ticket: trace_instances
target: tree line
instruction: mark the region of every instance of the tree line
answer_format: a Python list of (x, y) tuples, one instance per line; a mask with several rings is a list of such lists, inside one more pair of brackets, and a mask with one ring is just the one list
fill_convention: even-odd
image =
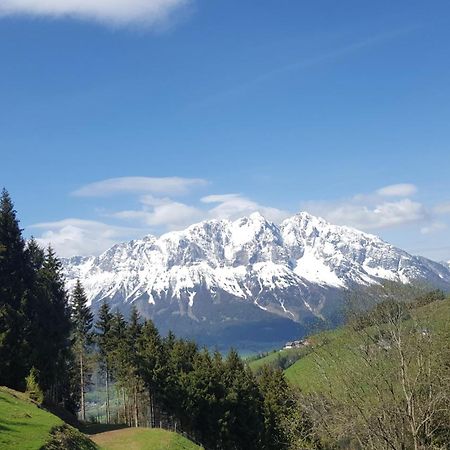
[(45, 395), (45, 401), (62, 404), (71, 411), (76, 411), (78, 404), (78, 389), (74, 386), (75, 380), (73, 376), (74, 360), (71, 348), (71, 314), (60, 262), (51, 248), (43, 250), (33, 238), (26, 243), (23, 237), (12, 201), (7, 191), (3, 190), (0, 200), (0, 378), (0, 384), (16, 389), (23, 390), (26, 382), (25, 378), (31, 374), (30, 383), (34, 377)]
[[(141, 320), (136, 309), (132, 308), (128, 322), (119, 311), (111, 312), (105, 301), (100, 308), (96, 322), (82, 328), (85, 338), (79, 340), (85, 343), (78, 360), (88, 361), (94, 357), (102, 372), (106, 393), (106, 422), (126, 423), (130, 426), (164, 427), (184, 432), (207, 449), (296, 449), (301, 435), (305, 444), (313, 441), (307, 432), (306, 421), (297, 405), (298, 397), (288, 385), (281, 370), (264, 368), (257, 379), (235, 351), (231, 350), (225, 358), (220, 353), (198, 348), (194, 342), (176, 337), (171, 333), (162, 337), (151, 320)], [(110, 400), (112, 382), (120, 403), (113, 410)], [(77, 285), (76, 290), (80, 305), (87, 302), (81, 286)], [(84, 373), (86, 378), (80, 385), (87, 385), (90, 372), (87, 364)], [(91, 323), (89, 318), (84, 324)]]

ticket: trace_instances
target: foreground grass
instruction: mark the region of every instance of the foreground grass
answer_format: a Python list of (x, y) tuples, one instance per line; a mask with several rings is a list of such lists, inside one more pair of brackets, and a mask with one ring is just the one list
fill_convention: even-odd
[(97, 434), (91, 437), (94, 442), (103, 450), (120, 450), (124, 449), (131, 450), (199, 450), (202, 448), (187, 439), (175, 433), (159, 429), (137, 428), (126, 428)]
[(38, 449), (45, 445), (49, 439), (51, 431), (54, 427), (61, 426), (65, 423), (62, 420), (42, 409), (27, 399), (26, 395), (0, 386), (0, 448), (5, 450), (8, 449), (18, 449), (25, 450)]
[(0, 387), (0, 450), (96, 450), (100, 449), (107, 450), (121, 449), (134, 450), (200, 450), (200, 447), (182, 436), (165, 430), (141, 428), (125, 428), (118, 426), (95, 424), (87, 425), (81, 430), (92, 438), (90, 439), (84, 434), (75, 429), (53, 414), (39, 407), (24, 394), (4, 387)]
[(0, 450), (57, 450), (64, 449), (93, 450), (97, 448), (95, 444), (81, 433), (50, 412), (40, 408), (24, 394), (4, 387), (0, 387)]

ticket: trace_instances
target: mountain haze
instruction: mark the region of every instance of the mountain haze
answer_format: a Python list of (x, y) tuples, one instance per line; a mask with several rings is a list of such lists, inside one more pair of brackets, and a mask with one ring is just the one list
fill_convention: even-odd
[(126, 312), (133, 303), (145, 317), (152, 318), (162, 332), (172, 329), (175, 333), (194, 337), (205, 343), (275, 342), (299, 336), (310, 326), (327, 320), (336, 321), (345, 289), (360, 285), (369, 285), (383, 279), (403, 282), (422, 281), (445, 289), (450, 287), (450, 271), (448, 267), (425, 258), (408, 254), (375, 236), (348, 227), (332, 225), (323, 219), (301, 212), (278, 225), (266, 220), (259, 212), (235, 221), (223, 220), (211, 220), (192, 225), (185, 230), (167, 233), (158, 238), (150, 235), (138, 240), (116, 245), (97, 257), (75, 257), (63, 260), (69, 289), (79, 277), (83, 283), (94, 311), (104, 299), (113, 307)]

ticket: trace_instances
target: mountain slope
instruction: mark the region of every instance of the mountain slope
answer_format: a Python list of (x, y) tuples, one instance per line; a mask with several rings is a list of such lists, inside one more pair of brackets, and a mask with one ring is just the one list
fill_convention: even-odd
[[(24, 394), (4, 387), (0, 387), (0, 449), (5, 450), (32, 450), (50, 448), (67, 448), (83, 450), (94, 450), (98, 447), (85, 436), (77, 430), (64, 423), (61, 419), (49, 412), (39, 407)], [(63, 446), (62, 442), (68, 445)]]
[[(303, 392), (326, 392), (331, 388), (336, 391), (343, 388), (341, 381), (338, 377), (339, 371), (344, 371), (351, 367), (352, 372), (368, 370), (354, 367), (356, 355), (355, 349), (360, 343), (354, 332), (347, 326), (324, 332), (312, 337), (315, 345), (311, 351), (284, 371), (288, 381), (301, 388)], [(450, 298), (413, 309), (413, 316), (419, 323), (426, 324), (426, 329), (444, 336), (444, 332), (448, 329), (448, 318), (450, 314)], [(361, 357), (357, 364), (361, 364)], [(339, 367), (335, 364), (339, 360)]]
[(69, 289), (77, 277), (82, 280), (94, 309), (104, 300), (125, 311), (134, 303), (145, 317), (151, 317), (164, 333), (170, 328), (183, 335), (201, 335), (209, 342), (214, 337), (221, 341), (231, 338), (239, 341), (260, 340), (280, 341), (302, 333), (302, 327), (327, 319), (334, 319), (344, 290), (356, 285), (375, 283), (379, 278), (407, 282), (419, 280), (444, 288), (450, 287), (450, 270), (445, 266), (423, 258), (410, 255), (375, 236), (346, 227), (335, 226), (322, 219), (302, 212), (277, 225), (268, 221), (258, 213), (234, 221), (214, 220), (198, 223), (184, 230), (165, 234), (158, 238), (149, 235), (142, 239), (116, 245), (98, 257), (76, 257), (64, 260)]

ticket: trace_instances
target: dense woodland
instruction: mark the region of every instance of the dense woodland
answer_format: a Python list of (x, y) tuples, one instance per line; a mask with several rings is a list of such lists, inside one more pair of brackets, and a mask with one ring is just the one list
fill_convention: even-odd
[[(161, 336), (151, 321), (142, 319), (134, 308), (128, 318), (103, 303), (96, 317), (90, 311), (82, 284), (78, 282), (72, 293), (66, 292), (61, 265), (52, 249), (42, 250), (33, 239), (26, 242), (23, 238), (12, 202), (7, 192), (3, 190), (0, 208), (0, 385), (27, 391), (39, 402), (62, 406), (86, 420), (86, 395), (94, 371), (99, 371), (107, 393), (105, 422), (125, 423), (130, 426), (165, 427), (186, 433), (206, 449), (312, 449), (363, 448), (402, 450), (411, 449), (446, 449), (450, 441), (448, 401), (450, 360), (448, 348), (448, 333), (430, 335), (429, 329), (419, 328), (412, 319), (411, 306), (387, 295), (375, 309), (352, 316), (348, 325), (356, 339), (355, 356), (350, 367), (342, 363), (342, 390), (317, 393), (303, 392), (289, 385), (279, 367), (264, 367), (255, 374), (233, 349), (227, 356), (199, 348), (196, 344), (173, 335)], [(445, 301), (442, 293), (434, 292), (415, 298), (414, 307)], [(325, 359), (317, 358), (318, 372)], [(118, 403), (111, 406), (112, 392)]]

